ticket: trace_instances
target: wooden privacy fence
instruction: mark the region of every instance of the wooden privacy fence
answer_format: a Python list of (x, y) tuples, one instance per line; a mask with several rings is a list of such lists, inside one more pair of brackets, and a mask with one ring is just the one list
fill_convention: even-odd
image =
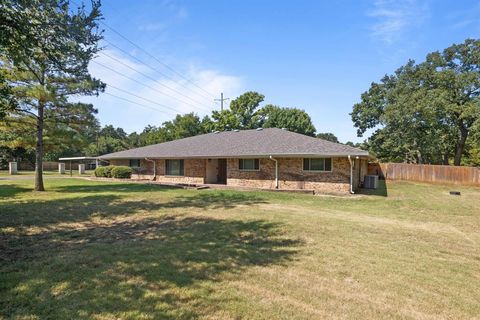
[(379, 163), (381, 164), (371, 163), (368, 168), (368, 174), (378, 175), (388, 180), (403, 180), (436, 183), (451, 183), (465, 185), (480, 185), (480, 169), (476, 167), (456, 166), (434, 165), (407, 164), (401, 163)]

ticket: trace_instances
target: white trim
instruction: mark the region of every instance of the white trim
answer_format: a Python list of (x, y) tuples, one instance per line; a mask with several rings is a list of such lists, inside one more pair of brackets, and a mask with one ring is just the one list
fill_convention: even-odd
[(270, 155), (269, 159), (275, 162), (275, 188), (277, 189), (279, 188), (278, 171), (278, 160), (275, 158), (271, 156)]
[(348, 157), (348, 160), (350, 164), (350, 193), (353, 194), (354, 194), (353, 187), (353, 168), (354, 162), (353, 164), (350, 154)]

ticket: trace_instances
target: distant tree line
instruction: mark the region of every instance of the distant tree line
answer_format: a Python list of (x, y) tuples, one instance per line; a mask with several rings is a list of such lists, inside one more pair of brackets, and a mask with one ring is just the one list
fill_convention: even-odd
[[(287, 129), (291, 131), (317, 137), (334, 142), (338, 142), (337, 137), (331, 133), (317, 133), (309, 115), (303, 110), (296, 108), (290, 108), (269, 104), (261, 106), (265, 96), (257, 92), (249, 91), (232, 100), (229, 108), (222, 111), (213, 111), (210, 116), (200, 117), (193, 112), (182, 115), (177, 115), (173, 120), (167, 121), (158, 126), (152, 125), (147, 125), (141, 133), (133, 132), (129, 134), (122, 128), (109, 125), (101, 127), (96, 116), (96, 111), (93, 107), (77, 110), (77, 119), (63, 122), (51, 121), (45, 122), (44, 143), (44, 160), (55, 161), (60, 157), (84, 155), (89, 156), (95, 156), (178, 139), (216, 131), (278, 127)], [(8, 161), (15, 159), (34, 163), (36, 142), (34, 121), (31, 117), (7, 116), (0, 123), (0, 160), (5, 166)]]

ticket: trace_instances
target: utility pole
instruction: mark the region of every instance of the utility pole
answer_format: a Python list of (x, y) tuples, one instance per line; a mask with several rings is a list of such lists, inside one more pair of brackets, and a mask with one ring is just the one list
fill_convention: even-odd
[(214, 101), (220, 101), (221, 103), (221, 110), (223, 113), (223, 107), (224, 101), (231, 99), (229, 98), (224, 98), (223, 91), (221, 94), (221, 98), (219, 99), (214, 99)]

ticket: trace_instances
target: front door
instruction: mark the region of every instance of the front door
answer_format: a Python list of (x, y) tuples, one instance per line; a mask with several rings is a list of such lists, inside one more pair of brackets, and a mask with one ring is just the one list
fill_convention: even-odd
[(205, 183), (210, 184), (226, 184), (227, 174), (227, 166), (226, 159), (207, 159), (206, 162)]
[(226, 184), (227, 180), (227, 160), (225, 159), (218, 159), (218, 166), (217, 183), (222, 184)]

